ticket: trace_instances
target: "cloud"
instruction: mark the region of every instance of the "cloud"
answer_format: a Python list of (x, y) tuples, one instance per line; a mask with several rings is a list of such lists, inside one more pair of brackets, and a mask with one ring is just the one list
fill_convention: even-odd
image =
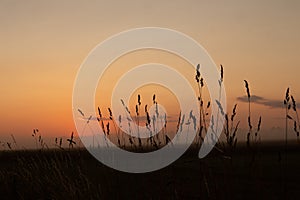
[[(253, 95), (251, 97), (251, 102), (257, 102), (265, 100), (264, 98), (259, 96)], [(248, 98), (245, 94), (245, 96), (237, 97), (237, 100), (243, 102), (248, 102)]]
[[(252, 95), (251, 98), (251, 103), (253, 103), (266, 106), (270, 108), (283, 108), (283, 101), (279, 100), (273, 100), (267, 99), (263, 97), (254, 95)], [(237, 97), (237, 100), (241, 102), (248, 102), (248, 97), (246, 96), (240, 96), (242, 97)], [(299, 106), (298, 104), (297, 106)]]

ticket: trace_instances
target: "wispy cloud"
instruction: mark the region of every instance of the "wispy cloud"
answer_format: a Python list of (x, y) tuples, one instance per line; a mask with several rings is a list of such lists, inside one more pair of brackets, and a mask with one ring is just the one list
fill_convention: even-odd
[[(251, 98), (251, 102), (257, 104), (266, 106), (270, 108), (283, 108), (283, 101), (279, 100), (275, 100), (267, 99), (263, 97), (255, 95), (252, 95)], [(241, 102), (248, 102), (248, 97), (246, 96), (240, 96), (242, 97), (237, 97), (237, 100)], [(299, 107), (299, 103), (297, 106)]]

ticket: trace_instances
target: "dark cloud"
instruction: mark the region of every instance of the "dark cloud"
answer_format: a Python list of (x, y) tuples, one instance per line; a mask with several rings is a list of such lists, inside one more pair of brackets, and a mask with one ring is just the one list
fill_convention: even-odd
[[(254, 95), (252, 95), (251, 98), (251, 102), (256, 102), (263, 101), (266, 100), (262, 97)], [(237, 100), (243, 102), (248, 102), (248, 98), (245, 94), (245, 96), (237, 97)]]
[[(251, 98), (251, 103), (253, 103), (266, 106), (272, 108), (283, 108), (283, 101), (277, 100), (273, 100), (267, 99), (263, 97), (254, 95), (252, 95)], [(248, 97), (246, 96), (240, 96), (242, 97), (237, 97), (237, 100), (241, 102), (248, 102)], [(298, 104), (297, 106), (299, 106)]]

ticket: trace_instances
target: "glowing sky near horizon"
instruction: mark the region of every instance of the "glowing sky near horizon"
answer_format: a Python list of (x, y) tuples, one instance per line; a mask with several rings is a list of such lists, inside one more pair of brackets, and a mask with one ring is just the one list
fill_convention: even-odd
[[(273, 127), (284, 127), (284, 109), (265, 106), (283, 100), (286, 88), (290, 87), (295, 98), (300, 102), (299, 73), (300, 53), (300, 1), (257, 1), (171, 1), (88, 1), (30, 1), (0, 1), (0, 25), (1, 29), (0, 46), (0, 112), (1, 116), (0, 127), (0, 139), (12, 133), (17, 136), (30, 137), (33, 128), (39, 128), (48, 136), (68, 135), (75, 130), (72, 115), (72, 90), (77, 71), (86, 56), (99, 43), (112, 35), (128, 29), (149, 26), (163, 27), (177, 30), (191, 36), (205, 48), (217, 65), (223, 64), (225, 72), (225, 82), (229, 113), (234, 104), (238, 103), (237, 117), (241, 120), (241, 127), (247, 127), (246, 115), (247, 109), (246, 104), (236, 99), (245, 95), (243, 79), (247, 79), (250, 84), (251, 94), (264, 98), (267, 103), (263, 104), (253, 104), (253, 119), (257, 121), (259, 114), (263, 116), (262, 129), (269, 130)], [(156, 54), (148, 53), (143, 59), (139, 56), (133, 61), (123, 61), (130, 65), (152, 59), (159, 59)], [(109, 90), (113, 85), (109, 85), (105, 90)], [(168, 60), (168, 54), (163, 59)], [(276, 137), (269, 134), (269, 138)]]

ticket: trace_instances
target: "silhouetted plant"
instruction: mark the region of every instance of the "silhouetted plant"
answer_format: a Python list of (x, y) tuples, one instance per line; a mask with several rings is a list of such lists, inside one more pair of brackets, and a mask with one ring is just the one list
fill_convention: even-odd
[(292, 117), (289, 114), (289, 110), (291, 109), (290, 98), (290, 90), (291, 89), (287, 88), (284, 101), (285, 111), (286, 112), (285, 119), (285, 126), (286, 124), (285, 131), (285, 148), (287, 148), (288, 132), (288, 119), (291, 119), (292, 121)]
[(252, 132), (251, 116), (251, 101), (250, 97), (251, 98), (249, 86), (248, 82), (245, 80), (244, 79), (247, 96), (248, 102), (248, 125), (249, 129), (247, 135), (247, 146), (250, 146), (250, 139)]
[(237, 143), (237, 133), (240, 122), (239, 120), (234, 126), (234, 119), (236, 115), (236, 111), (237, 105), (236, 103), (233, 108), (231, 118), (230, 116), (230, 121), (229, 123), (229, 118), (228, 114), (225, 114), (225, 125), (224, 132), (226, 137), (226, 141), (227, 145), (231, 148), (235, 148)]
[(76, 145), (76, 142), (74, 140), (74, 132), (72, 132), (70, 138), (66, 140), (69, 142), (69, 148), (73, 148), (73, 145)]
[[(252, 130), (253, 130), (251, 114), (251, 99), (250, 88), (248, 83), (245, 79), (244, 81), (247, 95), (248, 103), (248, 125), (249, 129), (247, 135), (247, 146), (250, 147), (250, 144), (251, 140), (250, 142), (252, 135)], [(262, 122), (261, 115), (258, 122), (256, 133), (255, 131), (255, 140), (253, 141), (258, 142), (257, 137), (260, 131), (261, 127), (261, 120)]]
[(292, 103), (292, 107), (293, 109), (296, 114), (296, 120), (294, 120), (294, 130), (296, 134), (297, 138), (297, 141), (299, 141), (299, 128), (300, 130), (299, 116), (297, 110), (297, 105), (295, 100), (293, 96), (291, 94)]

